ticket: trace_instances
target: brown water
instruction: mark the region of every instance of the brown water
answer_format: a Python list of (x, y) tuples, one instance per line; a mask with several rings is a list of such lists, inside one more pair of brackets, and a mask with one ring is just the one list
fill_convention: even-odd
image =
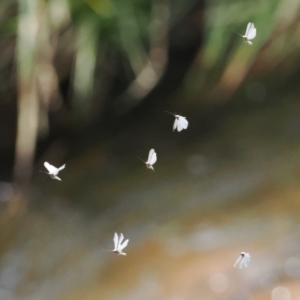
[[(68, 161), (66, 170), (61, 173), (62, 184), (40, 175), (34, 179), (35, 203), (40, 200), (40, 208), (30, 210), (8, 251), (2, 255), (0, 274), (0, 299), (26, 299), (92, 300), (96, 299), (123, 300), (239, 299), (263, 299), (284, 300), (300, 298), (300, 223), (299, 219), (300, 205), (299, 177), (300, 173), (300, 132), (297, 111), (300, 105), (292, 104), (288, 106), (277, 105), (267, 110), (238, 114), (225, 120), (219, 131), (204, 141), (196, 138), (166, 154), (159, 155), (154, 174), (135, 158), (111, 163), (108, 153), (110, 145), (89, 150), (79, 158)], [(112, 249), (114, 232), (122, 233), (131, 240), (125, 251), (128, 256), (118, 256), (104, 250)], [(247, 269), (232, 268), (241, 250), (251, 253), (251, 263)], [(107, 165), (107, 176), (99, 171), (104, 161)]]

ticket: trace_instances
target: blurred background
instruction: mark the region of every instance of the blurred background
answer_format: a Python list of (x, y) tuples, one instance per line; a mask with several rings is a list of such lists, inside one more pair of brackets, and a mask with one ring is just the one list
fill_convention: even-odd
[[(238, 0), (1, 0), (0, 9), (0, 300), (100, 300), (153, 300), (266, 299), (279, 300), (300, 299), (300, 101), (300, 2), (296, 0), (250, 1)], [(130, 240), (123, 257), (104, 250), (113, 250), (113, 236), (116, 231)], [(172, 132), (174, 117), (164, 111), (176, 112), (188, 118), (189, 128), (180, 132)], [(42, 173), (45, 160), (57, 167), (66, 164), (66, 168), (60, 172), (61, 183)], [(254, 22), (258, 32), (252, 46), (247, 45), (237, 33), (244, 35), (248, 22)], [(250, 252), (251, 262), (247, 269), (232, 268), (241, 251)], [(153, 173), (137, 157), (146, 160), (151, 147), (157, 152), (158, 159)]]

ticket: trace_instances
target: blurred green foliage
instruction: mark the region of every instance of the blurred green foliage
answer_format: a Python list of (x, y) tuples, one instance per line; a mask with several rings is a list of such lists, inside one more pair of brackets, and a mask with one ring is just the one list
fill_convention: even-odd
[[(37, 136), (49, 136), (51, 129), (75, 132), (79, 129), (86, 130), (90, 124), (101, 121), (119, 120), (137, 106), (143, 106), (144, 99), (159, 98), (154, 92), (157, 88), (169, 91), (162, 96), (162, 101), (170, 101), (175, 107), (184, 98), (186, 102), (185, 111), (191, 111), (204, 105), (218, 106), (230, 102), (251, 81), (263, 81), (267, 90), (273, 90), (285, 83), (292, 84), (292, 79), (298, 77), (299, 61), (299, 1), (295, 0), (282, 1), (278, 0), (271, 1), (217, 0), (210, 1), (196, 0), (162, 0), (126, 0), (38, 0), (35, 15), (29, 14), (29, 7), (33, 2), (23, 1), (24, 12), (21, 12), (20, 1), (3, 0), (0, 4), (0, 95), (9, 106), (5, 108), (9, 115), (15, 114), (16, 104), (21, 99), (19, 78), (35, 66), (34, 85), (39, 101), (37, 112), (40, 117), (38, 124)], [(38, 24), (38, 39), (33, 49), (25, 48), (20, 52), (16, 51), (16, 46), (22, 38), (29, 40), (32, 36), (30, 25), (23, 32), (28, 35), (21, 38), (19, 29), (21, 13), (27, 14), (28, 24)], [(235, 31), (244, 34), (248, 21), (254, 22), (257, 29), (257, 35), (252, 46), (245, 45), (242, 39)], [(191, 55), (191, 64), (183, 71), (177, 66), (187, 63), (186, 57)], [(172, 85), (172, 76), (179, 72), (183, 79)], [(168, 74), (172, 74), (170, 82), (163, 79)], [(31, 56), (34, 60), (25, 62), (23, 58)], [(174, 53), (177, 61), (171, 61)], [(199, 43), (203, 36), (205, 42)], [(248, 101), (246, 96), (241, 101)], [(15, 122), (14, 116), (10, 122)]]

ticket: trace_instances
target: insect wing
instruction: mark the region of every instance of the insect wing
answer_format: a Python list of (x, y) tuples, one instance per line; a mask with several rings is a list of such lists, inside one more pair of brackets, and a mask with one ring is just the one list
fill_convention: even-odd
[(152, 149), (149, 151), (148, 160), (146, 163), (151, 165), (155, 164), (155, 163), (157, 159), (156, 153), (155, 153), (154, 149)]
[(179, 121), (177, 117), (175, 117), (175, 120), (173, 126), (173, 132), (178, 126), (178, 121)]
[(246, 254), (243, 259), (241, 263), (241, 267), (240, 265), (241, 268), (244, 267), (246, 268), (246, 266), (247, 268), (250, 262), (250, 256)]
[(247, 267), (249, 265), (250, 261), (250, 257), (251, 256), (247, 257)]
[(149, 152), (148, 159), (146, 163), (150, 163), (151, 158), (154, 152), (155, 152), (154, 149), (151, 149)]
[(154, 154), (152, 155), (150, 164), (152, 165), (156, 163), (155, 162), (157, 161), (157, 154), (156, 153), (152, 153)]
[(256, 27), (255, 29), (253, 24), (253, 27), (251, 27), (248, 33), (247, 38), (249, 40), (251, 40), (255, 38), (256, 34)]
[(126, 239), (122, 245), (120, 243), (119, 247), (120, 252), (121, 251), (128, 245), (129, 239), (127, 239), (127, 241)]
[(242, 268), (246, 268), (248, 265), (248, 257), (246, 256), (244, 256), (240, 263), (240, 270)]
[(247, 26), (246, 31), (244, 36), (247, 37), (248, 37), (249, 31), (250, 33), (250, 28), (251, 28), (253, 24), (254, 27), (253, 23), (249, 22)]
[(179, 116), (178, 120), (178, 124), (177, 128), (179, 132), (183, 130), (183, 129), (187, 129), (188, 125), (188, 122), (185, 117)]
[(242, 257), (242, 255), (240, 255), (234, 264), (234, 267), (241, 261)]
[(59, 168), (58, 167), (58, 171), (59, 171), (65, 168), (65, 164)]
[(47, 169), (49, 173), (54, 173), (57, 169), (57, 168), (51, 165), (47, 162), (45, 162), (44, 165), (46, 169)]
[(114, 235), (113, 242), (114, 240), (114, 250), (117, 250), (118, 244), (118, 236), (116, 232)]
[(152, 165), (156, 163), (155, 162), (157, 161), (157, 155), (154, 150), (155, 149), (151, 149), (149, 153), (148, 162), (151, 166)]
[(121, 244), (124, 238), (123, 234), (121, 232), (119, 239), (117, 249), (120, 250)]

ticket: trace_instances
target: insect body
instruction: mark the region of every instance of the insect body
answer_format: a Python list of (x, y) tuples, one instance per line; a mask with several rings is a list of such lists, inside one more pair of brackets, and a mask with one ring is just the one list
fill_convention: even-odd
[(153, 165), (154, 165), (157, 160), (157, 155), (154, 149), (151, 149), (149, 152), (148, 159), (147, 161), (143, 161), (144, 160), (140, 159), (141, 160), (146, 164), (146, 166), (148, 169), (152, 169), (154, 171)]
[(125, 240), (122, 244), (124, 237), (122, 233), (121, 233), (119, 238), (117, 233), (115, 233), (114, 236), (113, 240), (114, 242), (114, 249), (111, 251), (118, 255), (125, 255), (127, 254), (121, 251), (128, 245), (129, 239)]
[(247, 44), (252, 45), (252, 42), (250, 40), (254, 39), (256, 36), (256, 28), (255, 28), (253, 23), (251, 22), (249, 22), (247, 26), (247, 28), (244, 36), (242, 36), (244, 40)]
[(241, 268), (245, 268), (249, 265), (250, 261), (250, 257), (251, 257), (249, 253), (243, 252), (241, 252), (240, 256), (239, 256), (234, 265), (235, 268), (237, 264), (238, 265), (239, 265), (240, 270)]
[(172, 114), (175, 118), (175, 120), (173, 126), (173, 132), (176, 128), (178, 132), (182, 131), (183, 129), (187, 129), (189, 122), (185, 119), (187, 118), (179, 115), (177, 115), (167, 111), (167, 113), (168, 113)]
[(65, 168), (65, 164), (59, 168), (57, 168), (47, 162), (45, 162), (44, 165), (45, 167), (48, 171), (48, 173), (46, 172), (43, 173), (49, 174), (52, 179), (55, 179), (61, 181), (61, 179), (57, 176), (60, 171)]

